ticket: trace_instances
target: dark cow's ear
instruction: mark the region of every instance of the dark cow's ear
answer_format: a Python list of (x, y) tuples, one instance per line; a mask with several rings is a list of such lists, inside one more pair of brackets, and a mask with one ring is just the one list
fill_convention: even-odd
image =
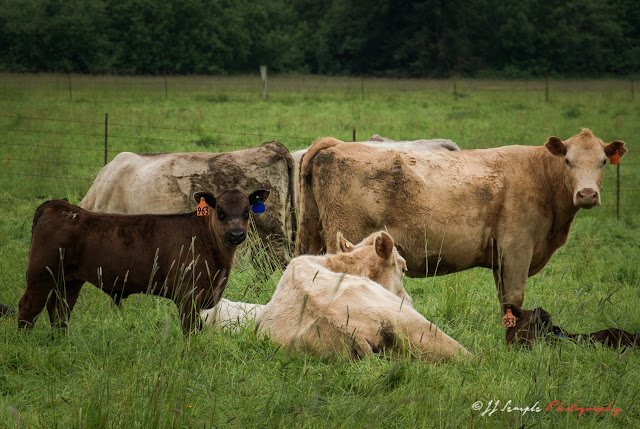
[(511, 312), (518, 320), (522, 315), (521, 308), (514, 304), (509, 303), (505, 303), (503, 306), (503, 313), (505, 313), (506, 315), (507, 310), (511, 310)]
[(557, 137), (553, 136), (548, 138), (547, 143), (546, 141), (545, 146), (550, 153), (556, 156), (565, 156), (567, 152), (566, 145)]
[(394, 246), (394, 242), (392, 237), (386, 232), (382, 231), (375, 239), (375, 248), (376, 252), (381, 259), (387, 260), (391, 257), (393, 250)]
[(215, 208), (216, 204), (216, 200), (215, 198), (211, 193), (203, 191), (193, 193), (193, 197), (197, 204), (201, 203), (200, 202), (201, 198), (204, 198), (206, 203), (212, 208)]
[(533, 312), (536, 318), (542, 325), (549, 326), (551, 325), (551, 317), (549, 313), (541, 307), (536, 307), (538, 308), (534, 308)]
[(261, 213), (265, 211), (264, 203), (268, 198), (270, 194), (270, 190), (256, 190), (249, 195), (249, 201), (251, 206), (254, 213)]
[(338, 247), (339, 251), (346, 253), (352, 252), (354, 248), (354, 245), (350, 242), (343, 236), (341, 232), (337, 232), (337, 239)]
[(605, 151), (607, 158), (611, 159), (611, 157), (617, 154), (620, 158), (624, 156), (627, 152), (627, 149), (624, 147), (625, 143), (621, 141), (617, 140), (605, 145)]

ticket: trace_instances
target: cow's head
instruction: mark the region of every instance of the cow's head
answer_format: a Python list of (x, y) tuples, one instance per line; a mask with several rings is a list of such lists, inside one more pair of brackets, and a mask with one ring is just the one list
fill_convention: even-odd
[(248, 226), (249, 214), (252, 206), (266, 201), (270, 193), (268, 190), (257, 190), (253, 192), (247, 197), (243, 192), (234, 189), (225, 191), (214, 197), (211, 193), (205, 192), (196, 192), (193, 196), (198, 204), (202, 197), (210, 207), (211, 224), (214, 232), (218, 237), (224, 237), (224, 241), (230, 245), (237, 245), (241, 243), (245, 240)]
[(563, 142), (557, 137), (550, 137), (544, 146), (555, 156), (563, 158), (565, 173), (565, 184), (573, 199), (574, 207), (589, 209), (600, 204), (600, 189), (603, 177), (604, 167), (608, 159), (617, 156), (622, 157), (627, 151), (624, 142), (617, 140), (605, 145), (601, 140), (593, 135), (589, 129), (583, 129), (581, 133)]
[(349, 274), (358, 275), (369, 278), (394, 294), (406, 300), (408, 305), (412, 306), (412, 300), (403, 287), (403, 278), (407, 268), (406, 261), (398, 252), (394, 244), (393, 238), (387, 232), (381, 231), (372, 234), (356, 245), (352, 244), (338, 231), (337, 236), (339, 253), (348, 254), (351, 261), (349, 265), (355, 269), (349, 270)]
[(537, 337), (541, 337), (551, 333), (554, 328), (551, 321), (551, 317), (547, 311), (539, 307), (532, 310), (522, 309), (515, 304), (507, 303), (502, 307), (505, 314), (509, 309), (516, 319), (515, 326), (508, 327), (506, 331), (506, 343), (509, 344), (515, 342), (526, 345), (530, 345)]

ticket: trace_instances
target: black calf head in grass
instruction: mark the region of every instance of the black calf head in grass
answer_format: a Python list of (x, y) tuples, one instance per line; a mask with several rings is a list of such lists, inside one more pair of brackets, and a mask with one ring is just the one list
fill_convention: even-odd
[(504, 313), (510, 310), (516, 320), (515, 325), (507, 328), (506, 333), (506, 344), (517, 343), (529, 346), (535, 339), (540, 337), (563, 338), (578, 341), (587, 341), (598, 342), (610, 347), (627, 346), (635, 346), (640, 347), (640, 335), (630, 333), (620, 329), (614, 328), (607, 329), (587, 334), (570, 334), (560, 327), (552, 324), (551, 317), (547, 311), (539, 307), (532, 310), (523, 309), (513, 304), (508, 303), (504, 305)]

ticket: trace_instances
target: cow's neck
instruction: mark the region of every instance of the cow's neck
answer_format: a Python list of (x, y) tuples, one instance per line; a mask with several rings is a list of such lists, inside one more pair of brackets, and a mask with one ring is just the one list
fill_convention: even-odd
[(545, 210), (552, 220), (552, 222), (549, 232), (550, 243), (553, 247), (557, 248), (563, 245), (569, 233), (570, 227), (579, 209), (573, 203), (573, 194), (566, 188), (565, 181), (566, 170), (561, 158), (554, 156), (544, 147), (539, 147), (539, 159), (541, 160), (542, 168), (540, 168), (540, 162), (534, 162), (534, 173), (538, 182), (546, 193), (545, 198), (547, 205)]

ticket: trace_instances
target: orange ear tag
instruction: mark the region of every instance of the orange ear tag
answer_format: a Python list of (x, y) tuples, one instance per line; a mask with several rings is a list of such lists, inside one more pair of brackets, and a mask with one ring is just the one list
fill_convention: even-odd
[(505, 327), (515, 327), (516, 323), (516, 319), (513, 315), (511, 311), (511, 309), (507, 309), (507, 310), (506, 314), (502, 317), (502, 326)]
[(618, 165), (620, 159), (619, 152), (620, 151), (616, 150), (615, 154), (611, 156), (611, 164), (614, 165)]
[(196, 212), (197, 212), (197, 216), (209, 216), (210, 214), (210, 206), (205, 202), (205, 198), (201, 196), (200, 201), (200, 202), (197, 207)]

